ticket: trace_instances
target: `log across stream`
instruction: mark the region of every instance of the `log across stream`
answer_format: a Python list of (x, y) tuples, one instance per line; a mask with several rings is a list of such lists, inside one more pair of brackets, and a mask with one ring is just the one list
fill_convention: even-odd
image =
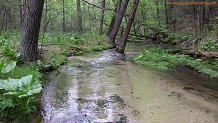
[(44, 120), (41, 122), (48, 123), (105, 123), (109, 122), (118, 123), (218, 123), (218, 93), (217, 89), (206, 88), (199, 83), (206, 83), (209, 81), (215, 81), (217, 80), (203, 79), (198, 79), (200, 76), (186, 75), (184, 80), (173, 74), (150, 69), (140, 65), (135, 64), (131, 62), (131, 56), (136, 53), (130, 52), (126, 52), (126, 55), (118, 54), (111, 50), (91, 54), (87, 54), (83, 56), (69, 57), (67, 65), (59, 68), (60, 73), (53, 72), (48, 75), (47, 74), (48, 80), (45, 84), (42, 99), (42, 104)]

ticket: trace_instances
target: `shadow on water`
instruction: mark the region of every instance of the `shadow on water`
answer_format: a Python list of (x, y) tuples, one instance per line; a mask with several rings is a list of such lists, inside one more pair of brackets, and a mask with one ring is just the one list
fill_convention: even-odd
[[(217, 91), (218, 91), (218, 79), (216, 78), (212, 78), (207, 75), (203, 74), (200, 73), (196, 71), (189, 67), (185, 66), (178, 66), (177, 68), (172, 70), (168, 71), (168, 75), (169, 74), (173, 76), (178, 79), (184, 83), (188, 84), (186, 85), (195, 86), (200, 86), (211, 89)], [(186, 89), (188, 90), (188, 86)]]
[[(166, 122), (170, 123), (197, 122), (218, 122), (218, 105), (216, 96), (212, 96), (206, 100), (204, 98), (212, 95), (217, 95), (217, 91), (209, 90), (204, 89), (204, 82), (210, 79), (201, 80), (200, 84), (192, 84), (199, 81), (198, 75), (186, 74), (182, 74), (178, 70), (185, 71), (179, 68), (176, 73), (172, 71), (166, 72), (162, 72), (154, 70), (132, 63), (131, 58), (138, 52), (126, 52), (125, 55), (117, 53), (111, 50), (106, 50), (106, 51), (68, 58), (67, 66), (63, 66), (59, 69), (60, 73), (55, 72), (48, 74), (49, 81), (45, 82), (42, 100), (44, 123), (128, 123), (141, 123)], [(216, 98), (211, 103), (212, 98)], [(199, 91), (198, 95), (195, 91)]]

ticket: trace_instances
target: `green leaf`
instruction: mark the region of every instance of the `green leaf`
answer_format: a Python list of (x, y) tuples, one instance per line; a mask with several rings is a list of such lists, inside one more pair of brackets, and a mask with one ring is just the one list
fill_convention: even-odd
[(16, 67), (16, 62), (14, 61), (10, 61), (10, 63), (8, 64), (4, 64), (3, 69), (2, 67), (1, 73), (5, 74), (6, 73), (10, 72), (12, 70)]
[(31, 95), (35, 94), (40, 93), (42, 89), (42, 85), (40, 84), (36, 84), (38, 85), (33, 86), (33, 88), (30, 88), (32, 89), (28, 91), (27, 94), (27, 95)]
[(1, 72), (4, 65), (4, 63), (3, 61), (0, 65), (0, 70)]
[(20, 79), (13, 79), (9, 78), (8, 80), (1, 80), (0, 78), (0, 89), (3, 89), (9, 91), (3, 95), (10, 95), (15, 96), (20, 98), (23, 97), (30, 96), (34, 94), (40, 93), (42, 89), (42, 85), (36, 80), (33, 80), (33, 75), (29, 75), (25, 76)]
[(36, 112), (37, 110), (35, 106), (29, 106), (26, 111), (27, 115), (29, 113)]
[(10, 78), (6, 80), (1, 80), (0, 78), (0, 89), (2, 89), (10, 91), (16, 91), (18, 87), (18, 79), (12, 79)]
[(22, 91), (16, 92), (18, 91), (15, 92), (8, 92), (3, 94), (6, 95), (10, 95), (18, 97), (23, 96), (21, 95), (26, 95), (27, 97), (26, 92)]
[(18, 85), (20, 90), (29, 90), (31, 87), (32, 86), (34, 85), (36, 81), (32, 81), (33, 79), (33, 75), (29, 75), (25, 76), (20, 79), (19, 78)]
[(19, 97), (31, 96), (31, 95), (35, 94), (40, 93), (42, 89), (42, 85), (36, 80), (33, 80), (33, 75), (30, 75), (23, 77), (19, 80), (18, 84), (20, 92), (21, 91), (25, 91), (26, 93), (22, 95), (19, 95)]
[(10, 98), (6, 99), (5, 99), (0, 102), (0, 108), (3, 109), (7, 108), (8, 107), (13, 107), (14, 105), (13, 104), (13, 100)]

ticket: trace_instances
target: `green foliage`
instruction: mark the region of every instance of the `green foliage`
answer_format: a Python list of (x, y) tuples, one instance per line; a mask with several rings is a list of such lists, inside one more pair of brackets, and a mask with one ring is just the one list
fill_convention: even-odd
[[(16, 62), (11, 60), (8, 64), (7, 62), (2, 62), (0, 65), (0, 77), (1, 75), (0, 84), (0, 118), (3, 119), (11, 120), (15, 121), (15, 119), (18, 121), (22, 121), (19, 119), (23, 119), (22, 122), (26, 122), (27, 121), (26, 116), (31, 113), (36, 112), (36, 108), (35, 104), (37, 100), (36, 101), (35, 94), (36, 94), (40, 93), (42, 89), (42, 85), (40, 83), (33, 75), (29, 75), (31, 72), (26, 69), (21, 69), (16, 67)], [(21, 79), (13, 79), (10, 76), (16, 77), (23, 76), (19, 78)], [(32, 67), (30, 65), (26, 67), (29, 69)], [(19, 74), (21, 73), (16, 70), (22, 71), (23, 74)], [(37, 70), (30, 69), (35, 72)], [(25, 77), (24, 74), (28, 74)]]
[(20, 77), (26, 76), (30, 74), (33, 75), (34, 78), (38, 79), (42, 77), (42, 74), (37, 70), (37, 66), (36, 65), (24, 64), (22, 64), (24, 65), (16, 66), (14, 70), (12, 70), (9, 74), (8, 72), (7, 77), (18, 78), (22, 78)]
[(218, 43), (214, 43), (213, 41), (209, 40), (205, 40), (202, 45), (202, 49), (204, 50), (211, 51), (218, 50)]
[(175, 39), (180, 39), (184, 40), (184, 41), (189, 39), (193, 37), (193, 35), (189, 33), (172, 33), (174, 34), (170, 34), (166, 39), (169, 41), (171, 41)]
[[(72, 46), (77, 45), (85, 45), (90, 44), (94, 42), (98, 42), (98, 44), (99, 44), (104, 41), (105, 41), (106, 37), (105, 35), (100, 36), (98, 33), (91, 32), (93, 33), (85, 33), (80, 35), (76, 34), (68, 33), (59, 34), (55, 33), (45, 33), (44, 36), (44, 40), (43, 38), (44, 43), (49, 44), (63, 44)], [(40, 39), (42, 38), (41, 36)]]
[(138, 56), (134, 57), (134, 61), (137, 63), (145, 65), (150, 67), (159, 69), (160, 70), (167, 70), (171, 68), (175, 67), (179, 65), (186, 65), (191, 67), (197, 70), (202, 73), (209, 75), (209, 76), (218, 78), (218, 72), (217, 68), (218, 64), (217, 62), (211, 62), (205, 61), (201, 59), (195, 59), (187, 55), (176, 54), (174, 55), (167, 52), (162, 48), (160, 47), (155, 47), (141, 52)]
[(100, 51), (112, 48), (113, 47), (109, 44), (104, 44), (106, 45), (97, 45), (89, 46), (88, 49), (89, 52), (96, 51)]
[(2, 95), (0, 104), (1, 118), (14, 119), (18, 120), (19, 121), (18, 119), (22, 118), (31, 113), (36, 111), (36, 108), (34, 104), (35, 100), (35, 96), (33, 95), (40, 93), (42, 89), (42, 85), (40, 83), (37, 79), (34, 79), (32, 75), (28, 75), (19, 79), (15, 79), (9, 78), (5, 80), (0, 79), (0, 90), (2, 90)]
[(54, 55), (57, 57), (51, 56), (52, 58), (53, 63), (58, 67), (64, 64), (65, 62), (66, 64), (66, 57), (62, 55), (58, 54), (59, 55)]
[(12, 47), (4, 47), (3, 50), (2, 54), (3, 52), (3, 56), (13, 57), (15, 54), (15, 52), (10, 48)]
[(14, 61), (10, 61), (10, 63), (6, 64), (5, 65), (3, 61), (0, 65), (0, 70), (2, 74), (8, 73), (9, 72), (15, 68), (16, 64), (16, 62)]
[(19, 46), (20, 34), (18, 32), (14, 33), (10, 32), (11, 33), (5, 32), (3, 33), (1, 33), (0, 36), (0, 46), (3, 50), (5, 47), (12, 47), (17, 48), (18, 44)]
[(75, 45), (84, 45), (85, 41), (84, 43), (84, 38), (80, 37), (82, 36), (76, 35), (78, 36), (71, 37), (71, 39)]
[(3, 49), (1, 50), (0, 51), (0, 52), (5, 59), (7, 58), (7, 59), (15, 61), (18, 63), (22, 62), (21, 61), (20, 54), (15, 52), (18, 46), (19, 42), (19, 37), (18, 35), (20, 34), (16, 33), (2, 33), (0, 36), (0, 49)]

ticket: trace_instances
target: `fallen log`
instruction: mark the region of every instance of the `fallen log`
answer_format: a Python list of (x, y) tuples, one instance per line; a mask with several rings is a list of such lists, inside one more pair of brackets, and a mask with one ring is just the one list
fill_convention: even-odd
[(205, 51), (191, 50), (183, 50), (182, 53), (188, 55), (196, 55), (202, 57), (207, 57), (218, 58), (218, 52), (209, 52)]

